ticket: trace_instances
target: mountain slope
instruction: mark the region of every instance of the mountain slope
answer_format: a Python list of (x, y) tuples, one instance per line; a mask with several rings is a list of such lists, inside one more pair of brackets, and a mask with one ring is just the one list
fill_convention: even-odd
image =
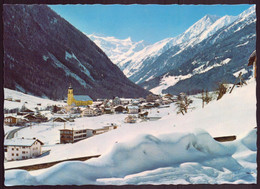
[[(219, 82), (235, 82), (235, 76), (239, 70), (244, 70), (244, 74), (243, 76), (246, 80), (252, 74), (251, 70), (247, 66), (247, 61), (249, 56), (255, 48), (256, 38), (256, 21), (255, 8), (254, 6), (237, 16), (230, 24), (223, 27), (210, 36), (197, 43), (187, 42), (190, 44), (181, 44), (181, 46), (173, 47), (158, 57), (156, 61), (157, 65), (163, 64), (164, 73), (160, 72), (159, 67), (150, 67), (151, 72), (156, 74), (153, 79), (147, 80), (140, 85), (153, 92), (160, 93), (160, 92), (177, 94), (180, 92), (189, 92), (194, 93), (202, 90), (203, 89), (214, 90)], [(199, 36), (196, 40), (201, 40)]]
[(98, 47), (87, 37), (45, 5), (4, 5), (3, 17), (4, 23), (4, 66), (5, 78), (4, 87), (40, 96), (44, 96), (54, 99), (60, 99), (66, 97), (68, 85), (71, 83), (74, 89), (75, 93), (88, 94), (94, 99), (99, 98), (110, 98), (114, 96), (129, 97), (145, 96), (149, 93), (127, 79), (117, 66), (114, 65), (99, 47)]

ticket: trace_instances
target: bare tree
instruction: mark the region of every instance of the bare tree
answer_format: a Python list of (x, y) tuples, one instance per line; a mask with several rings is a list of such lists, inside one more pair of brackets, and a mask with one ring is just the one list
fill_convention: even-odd
[(217, 100), (221, 99), (222, 98), (225, 93), (226, 95), (227, 89), (227, 87), (223, 84), (225, 83), (219, 83), (217, 90), (217, 94), (218, 94)]
[(185, 112), (186, 114), (188, 110), (190, 105), (193, 101), (189, 98), (188, 97), (185, 93), (180, 93), (177, 97), (176, 105), (178, 109), (177, 114), (182, 113), (184, 116)]

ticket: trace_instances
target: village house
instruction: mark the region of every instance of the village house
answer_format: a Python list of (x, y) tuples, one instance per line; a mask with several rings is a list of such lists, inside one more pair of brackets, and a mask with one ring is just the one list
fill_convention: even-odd
[(154, 103), (148, 102), (150, 103), (143, 103), (142, 106), (143, 109), (149, 109), (155, 107)]
[(96, 115), (102, 115), (103, 113), (101, 109), (99, 108), (94, 108), (94, 111)]
[(128, 115), (124, 120), (125, 123), (136, 123), (137, 119), (137, 117), (132, 115)]
[(47, 122), (48, 120), (48, 118), (43, 115), (39, 113), (35, 115), (36, 118), (38, 122)]
[(34, 113), (34, 111), (27, 108), (23, 106), (20, 111), (20, 112), (17, 113), (17, 115), (25, 115), (29, 114), (33, 115)]
[(120, 105), (119, 106), (115, 106), (114, 109), (115, 112), (118, 113), (122, 113), (127, 110), (126, 109), (124, 106)]
[(54, 119), (53, 117), (53, 122), (67, 122), (67, 120), (63, 118), (59, 117), (55, 117)]
[(143, 103), (146, 102), (146, 99), (142, 98), (139, 98), (139, 103)]
[(134, 106), (138, 106), (140, 102), (139, 99), (133, 99), (131, 102), (132, 105)]
[(93, 130), (93, 134), (96, 135), (102, 134), (106, 132), (110, 131), (114, 129), (117, 129), (118, 126), (117, 125), (112, 123), (111, 125), (104, 126), (103, 128), (95, 129)]
[(119, 99), (121, 100), (121, 105), (126, 105), (130, 104), (132, 99), (124, 98)]
[(25, 138), (16, 138), (12, 139), (8, 139), (4, 141), (4, 145), (6, 154), (5, 158), (9, 161), (16, 160), (21, 160), (25, 159), (32, 158), (39, 156), (42, 154), (42, 150), (41, 148), (43, 144), (41, 141), (35, 138), (31, 139)]
[(162, 97), (169, 99), (170, 99), (174, 96), (173, 95), (168, 93), (166, 94)]
[(138, 118), (143, 118), (141, 119), (147, 118), (148, 114), (148, 111), (144, 111), (146, 112), (141, 112), (138, 114)]
[(24, 126), (27, 122), (28, 124), (29, 120), (21, 116), (8, 116), (4, 118), (4, 124), (10, 126)]
[(36, 116), (29, 114), (28, 114), (23, 117), (28, 120), (30, 121), (28, 122), (40, 122), (40, 121)]
[(88, 107), (84, 109), (81, 114), (82, 117), (87, 117), (96, 116), (97, 114), (97, 113), (93, 108), (89, 107)]
[(140, 110), (138, 106), (128, 106), (127, 109), (128, 113), (131, 114), (137, 114), (141, 111)]
[(89, 137), (93, 136), (93, 130), (91, 129), (80, 129), (76, 130), (72, 129), (61, 129), (60, 132), (60, 143), (62, 144), (69, 143), (73, 143)]
[(19, 119), (16, 117), (12, 116), (8, 116), (4, 118), (4, 124), (9, 126), (16, 125), (18, 123)]
[(121, 103), (121, 101), (119, 97), (115, 97), (113, 100), (113, 105), (116, 106), (120, 105)]
[(103, 109), (103, 113), (106, 114), (112, 114), (113, 112), (113, 111), (110, 107), (106, 107)]
[(148, 96), (147, 94), (146, 101), (149, 102), (153, 102), (157, 99), (159, 99), (159, 96), (157, 95), (149, 94)]

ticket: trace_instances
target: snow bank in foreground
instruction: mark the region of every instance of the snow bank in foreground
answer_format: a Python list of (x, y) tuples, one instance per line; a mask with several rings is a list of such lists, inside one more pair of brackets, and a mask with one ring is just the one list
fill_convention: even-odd
[[(250, 169), (241, 165), (240, 161), (247, 165), (246, 163), (252, 163), (256, 166), (256, 130), (251, 131), (248, 135), (238, 141), (223, 143), (216, 142), (205, 130), (196, 130), (191, 133), (176, 133), (160, 135), (156, 137), (152, 135), (138, 135), (135, 139), (122, 143), (115, 143), (111, 151), (96, 159), (92, 159), (86, 162), (74, 161), (60, 163), (50, 168), (41, 171), (41, 173), (34, 176), (26, 171), (20, 170), (10, 170), (5, 172), (5, 185), (72, 185), (95, 184), (145, 184), (143, 183), (157, 184), (166, 183), (172, 181), (172, 184), (184, 183), (237, 183), (241, 182), (246, 183), (251, 183), (255, 182), (256, 167)], [(242, 152), (249, 155), (247, 157), (238, 155)], [(246, 162), (248, 157), (251, 157), (248, 162)], [(237, 159), (233, 158), (237, 155)], [(166, 182), (162, 181), (166, 178)]]

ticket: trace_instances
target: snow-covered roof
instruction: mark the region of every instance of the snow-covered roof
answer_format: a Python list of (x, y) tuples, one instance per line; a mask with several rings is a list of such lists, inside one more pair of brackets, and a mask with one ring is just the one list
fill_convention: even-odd
[(94, 101), (87, 95), (74, 95), (74, 99), (78, 101)]
[(138, 109), (140, 107), (136, 106), (128, 106), (128, 109)]
[(36, 139), (20, 138), (14, 138), (12, 139), (6, 139), (4, 142), (4, 146), (32, 146), (36, 140), (37, 141), (41, 143), (42, 144), (43, 144), (40, 140)]

